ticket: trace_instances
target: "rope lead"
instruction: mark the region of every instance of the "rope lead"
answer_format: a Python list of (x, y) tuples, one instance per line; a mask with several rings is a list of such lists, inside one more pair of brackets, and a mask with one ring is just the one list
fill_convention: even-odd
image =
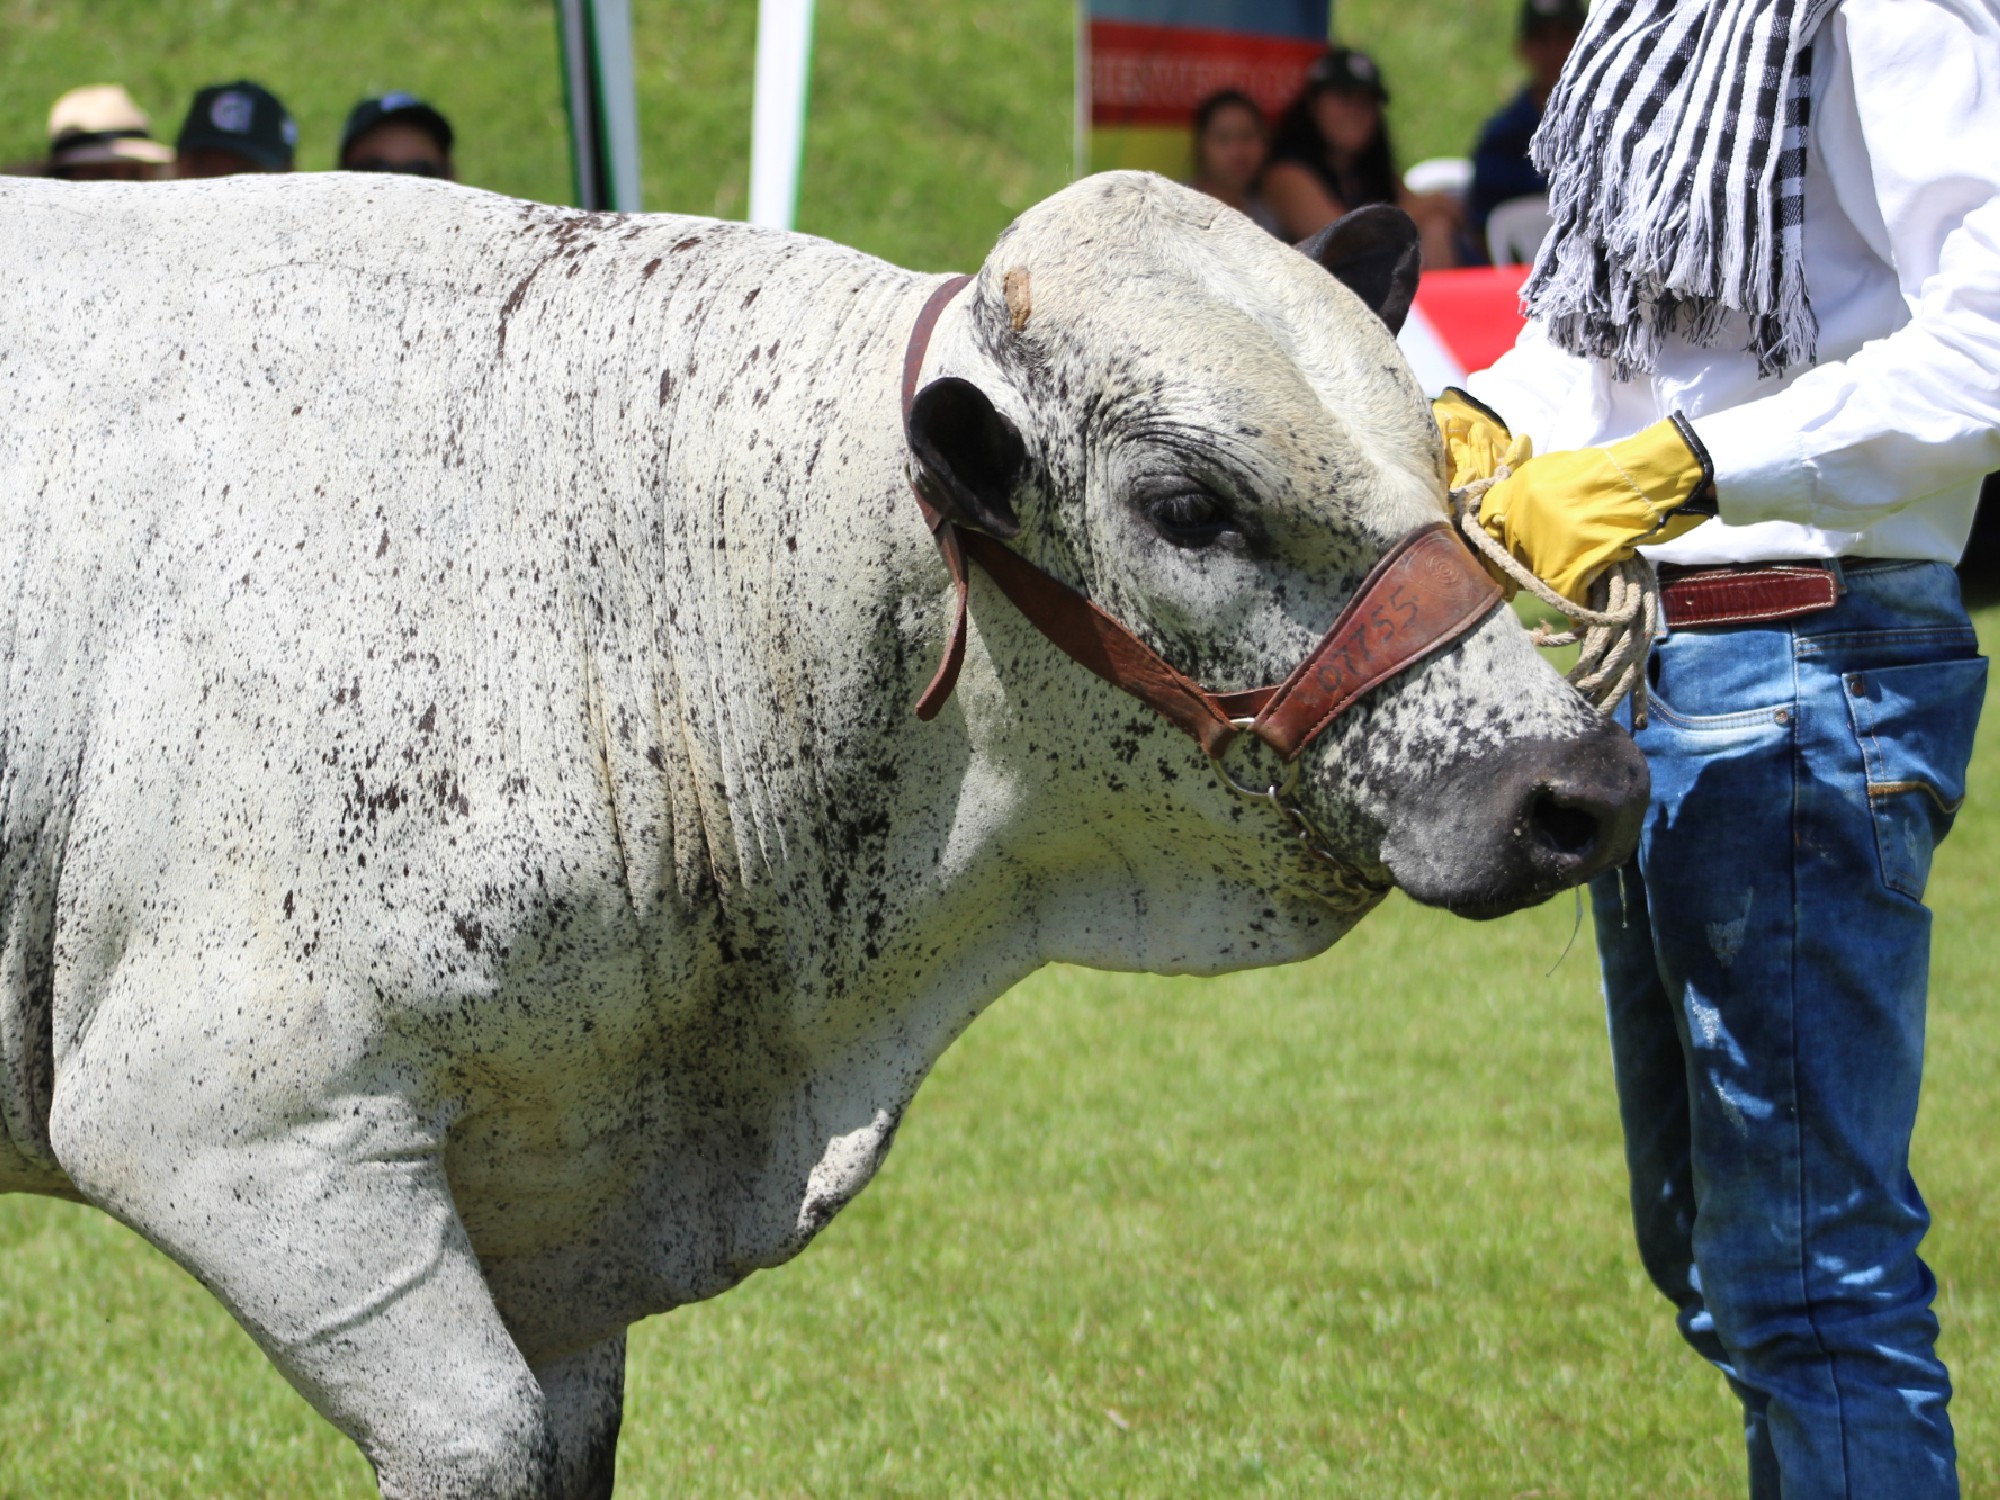
[(1646, 663), (1659, 620), (1658, 581), (1652, 564), (1638, 554), (1605, 570), (1590, 585), (1591, 608), (1574, 603), (1543, 582), (1486, 533), (1477, 520), (1478, 502), (1489, 487), (1512, 472), (1503, 465), (1491, 478), (1474, 482), (1452, 493), (1453, 515), (1463, 536), (1491, 570), (1502, 574), (1545, 604), (1575, 622), (1571, 629), (1555, 631), (1538, 624), (1530, 636), (1537, 647), (1579, 646), (1579, 656), (1566, 679), (1594, 707), (1608, 716), (1626, 696), (1632, 698), (1632, 729), (1642, 729), (1647, 721)]

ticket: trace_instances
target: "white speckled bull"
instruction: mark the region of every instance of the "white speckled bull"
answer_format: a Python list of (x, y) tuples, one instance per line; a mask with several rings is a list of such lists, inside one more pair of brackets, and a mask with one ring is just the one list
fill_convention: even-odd
[(128, 1223), (203, 1279), (316, 1407), (364, 1448), (387, 1496), (583, 1496), (611, 1489), (626, 1326), (791, 1258), (871, 1177), (926, 1070), (987, 1003), (1044, 962), (1208, 972), (1305, 958), (1337, 939), (1388, 884), (1477, 915), (1534, 901), (1625, 855), (1644, 767), (1533, 653), (1505, 611), (1369, 696), (1308, 748), (1296, 796), (1319, 841), (1368, 882), (1360, 896), (1265, 807), (1231, 794), (1193, 741), (1057, 652), (977, 574), (963, 676), (934, 722), (911, 715), (946, 635), (952, 591), (910, 489), (913, 446), (945, 508), (1083, 589), (1183, 671), (1220, 690), (1278, 681), (1307, 654), (1373, 560), (1445, 504), (1431, 422), (1382, 321), (1330, 268), (1394, 317), (1408, 280), (1283, 246), (1204, 198), (1142, 175), (1086, 180), (1023, 216), (940, 320), (922, 369), (927, 390), (906, 439), (897, 390), (905, 338), (936, 281), (814, 239), (688, 218), (588, 216), (416, 181), (336, 176), (141, 187), (8, 183), (0, 204), (0, 1187), (84, 1199)]

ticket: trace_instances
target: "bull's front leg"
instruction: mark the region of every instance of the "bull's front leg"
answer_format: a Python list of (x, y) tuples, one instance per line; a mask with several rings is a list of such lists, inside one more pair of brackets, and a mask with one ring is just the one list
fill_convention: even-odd
[[(448, 1189), (439, 1126), (391, 1090), (395, 1069), (365, 1069), (333, 1039), (175, 1022), (169, 1007), (112, 1002), (100, 1007), (79, 1049), (60, 1067), (51, 1122), (57, 1156), (84, 1196), (128, 1224), (191, 1271), (232, 1311), (290, 1382), (369, 1457), (384, 1496), (399, 1500), (554, 1500), (609, 1491), (606, 1407), (622, 1376), (606, 1385), (611, 1356), (605, 1345), (552, 1366), (538, 1379), (504, 1327)], [(317, 1061), (346, 1055), (338, 1073)]]
[(620, 1334), (562, 1359), (535, 1366), (534, 1372), (544, 1394), (555, 1451), (555, 1493), (567, 1500), (608, 1500), (614, 1490), (616, 1449), (622, 1418), (626, 1337)]

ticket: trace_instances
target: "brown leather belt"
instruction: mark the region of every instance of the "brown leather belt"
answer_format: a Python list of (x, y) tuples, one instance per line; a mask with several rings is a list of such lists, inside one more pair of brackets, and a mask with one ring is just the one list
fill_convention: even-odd
[(1820, 559), (1695, 567), (1664, 564), (1658, 568), (1663, 615), (1669, 629), (1784, 620), (1830, 609), (1838, 602), (1840, 577), (1833, 563)]

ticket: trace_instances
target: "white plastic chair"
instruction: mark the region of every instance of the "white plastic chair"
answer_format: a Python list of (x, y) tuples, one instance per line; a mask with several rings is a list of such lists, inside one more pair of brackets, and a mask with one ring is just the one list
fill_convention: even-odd
[(1548, 199), (1544, 194), (1511, 199), (1495, 206), (1487, 219), (1486, 236), (1490, 259), (1495, 266), (1533, 263), (1540, 245), (1552, 226)]

